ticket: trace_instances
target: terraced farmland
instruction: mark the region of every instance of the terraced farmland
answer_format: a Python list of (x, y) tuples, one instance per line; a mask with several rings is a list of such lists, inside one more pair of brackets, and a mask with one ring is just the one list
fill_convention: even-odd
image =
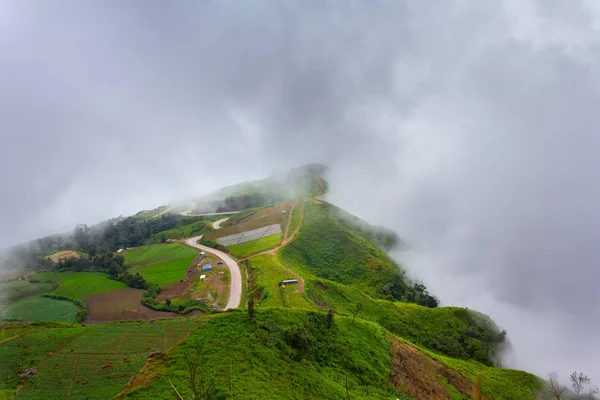
[[(198, 320), (181, 319), (150, 322), (120, 323), (57, 329), (49, 329), (10, 340), (0, 345), (0, 360), (12, 363), (13, 367), (0, 372), (2, 380), (2, 389), (15, 389), (16, 378), (25, 366), (32, 366), (38, 369), (38, 374), (28, 378), (16, 397), (18, 399), (106, 399), (118, 394), (130, 378), (135, 375), (148, 358), (149, 353), (157, 350), (164, 352), (184, 338), (198, 322)], [(35, 352), (31, 353), (23, 350), (30, 348)]]

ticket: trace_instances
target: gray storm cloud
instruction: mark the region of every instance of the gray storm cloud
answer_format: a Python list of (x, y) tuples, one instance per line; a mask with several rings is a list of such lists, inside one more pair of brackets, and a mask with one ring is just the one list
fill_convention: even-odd
[(564, 375), (577, 368), (600, 380), (598, 340), (600, 313), (597, 303), (600, 225), (600, 136), (597, 132), (600, 12), (596, 3), (581, 1), (505, 1), (491, 2), (354, 2), (350, 3), (201, 1), (195, 2), (4, 2), (0, 5), (0, 178), (4, 184), (1, 206), (0, 246), (71, 228), (77, 222), (92, 222), (197, 195), (242, 180), (259, 178), (273, 170), (315, 161), (330, 164), (331, 200), (363, 218), (396, 229), (411, 248), (397, 255), (415, 278), (423, 280), (444, 304), (467, 306), (488, 313), (508, 331), (516, 351), (509, 364), (543, 375), (554, 370)]

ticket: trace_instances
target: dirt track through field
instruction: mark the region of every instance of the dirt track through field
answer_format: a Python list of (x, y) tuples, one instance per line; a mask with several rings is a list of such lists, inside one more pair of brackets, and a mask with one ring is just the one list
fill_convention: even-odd
[(285, 235), (284, 233), (284, 238), (280, 244), (273, 248), (269, 250), (249, 256), (238, 261), (241, 262), (256, 256), (268, 254), (276, 255), (277, 251), (286, 245), (293, 240), (299, 231), (304, 219), (304, 199), (300, 205), (299, 212), (301, 213), (300, 220), (298, 225), (292, 234), (288, 237), (289, 228), (291, 224), (291, 220), (292, 216), (295, 211), (295, 206), (292, 210), (289, 217), (289, 221), (287, 225)]
[(216, 249), (198, 244), (197, 242), (203, 236), (197, 236), (185, 240), (185, 243), (189, 246), (213, 254), (222, 259), (229, 269), (230, 273), (230, 293), (228, 302), (224, 309), (225, 310), (239, 307), (241, 302), (242, 288), (242, 281), (240, 269), (238, 264), (232, 257), (225, 253)]

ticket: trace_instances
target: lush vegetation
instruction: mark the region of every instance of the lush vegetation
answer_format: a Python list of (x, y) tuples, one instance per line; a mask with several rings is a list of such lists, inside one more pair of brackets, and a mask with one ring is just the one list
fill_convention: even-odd
[[(494, 368), (507, 335), (486, 316), (458, 307), (437, 308), (437, 301), (421, 283), (409, 283), (402, 271), (384, 251), (400, 244), (399, 236), (384, 228), (373, 226), (325, 202), (299, 199), (291, 219), (282, 220), (291, 203), (264, 206), (292, 196), (314, 196), (327, 190), (327, 183), (319, 177), (325, 169), (315, 164), (262, 180), (225, 189), (210, 199), (228, 209), (255, 207), (232, 216), (226, 228), (211, 233), (210, 220), (223, 217), (186, 217), (171, 214), (159, 215), (163, 208), (92, 227), (78, 226), (72, 234), (40, 239), (33, 250), (22, 246), (9, 253), (10, 261), (28, 262), (27, 266), (52, 271), (35, 274), (30, 281), (0, 283), (0, 293), (7, 302), (1, 312), (1, 318), (20, 318), (27, 321), (82, 321), (87, 308), (81, 299), (98, 292), (112, 297), (111, 290), (130, 287), (147, 289), (145, 293), (133, 290), (118, 292), (136, 295), (132, 304), (120, 308), (139, 308), (140, 303), (155, 310), (184, 314), (200, 309), (206, 316), (180, 319), (81, 326), (52, 323), (1, 322), (0, 335), (0, 397), (12, 398), (20, 386), (18, 398), (111, 398), (125, 388), (120, 397), (145, 399), (200, 398), (222, 399), (229, 398), (409, 399), (420, 398), (419, 390), (437, 394), (439, 399), (468, 400), (477, 377), (483, 377), (483, 394), (490, 400), (532, 400), (541, 386), (539, 379), (524, 372)], [(292, 233), (299, 226), (299, 234), (277, 253), (252, 257), (243, 262), (249, 278), (244, 290), (249, 300), (246, 311), (212, 312), (204, 302), (193, 300), (192, 292), (176, 299), (156, 301), (162, 286), (181, 281), (198, 251), (177, 243), (151, 246), (146, 244), (205, 234), (200, 242), (242, 258), (278, 246), (280, 234), (226, 248), (211, 240), (230, 231), (241, 231), (283, 221)], [(56, 260), (72, 253), (79, 256), (54, 262), (44, 257), (53, 252)], [(28, 366), (38, 370), (32, 377), (18, 378)], [(96, 303), (121, 315), (121, 309), (114, 310), (102, 298)], [(298, 284), (281, 285), (283, 279), (298, 279)], [(122, 256), (112, 254), (118, 248), (127, 248)], [(79, 253), (58, 252), (69, 248)]]
[(282, 287), (282, 281), (288, 279), (297, 279), (296, 275), (287, 270), (277, 261), (277, 257), (273, 255), (261, 255), (248, 260), (247, 264), (250, 274), (251, 294), (258, 305), (262, 307), (290, 307), (310, 309), (316, 308), (304, 295), (299, 289), (301, 289), (302, 282)]
[[(74, 299), (66, 296), (48, 293), (42, 295), (43, 298), (47, 298), (56, 300), (67, 301), (73, 303), (78, 309), (75, 319), (76, 322), (83, 322), (87, 314), (87, 306), (83, 301)], [(70, 320), (65, 322), (71, 322)]]
[(429, 308), (413, 304), (372, 299), (360, 290), (333, 282), (320, 279), (310, 279), (305, 281), (305, 290), (312, 301), (324, 308), (334, 310), (337, 314), (350, 315), (356, 312), (357, 304), (361, 307), (358, 316), (375, 322), (397, 335), (438, 353), (461, 359), (472, 359), (490, 365), (497, 361), (506, 333), (498, 329), (487, 317), (462, 308), (453, 307)]
[(7, 303), (0, 312), (0, 319), (5, 319), (9, 320), (13, 319), (31, 322), (41, 321), (74, 322), (78, 320), (78, 314), (79, 310), (77, 306), (71, 302), (57, 299), (42, 297), (33, 297)]
[(320, 203), (309, 203), (305, 206), (304, 221), (296, 238), (281, 250), (281, 255), (283, 260), (296, 268), (304, 268), (314, 275), (341, 283), (354, 285), (373, 297), (399, 300), (414, 301), (430, 307), (437, 307), (438, 301), (423, 290), (418, 299), (413, 292), (414, 288), (407, 284), (403, 272), (388, 255), (364, 237), (345, 227), (329, 214), (325, 205)]
[[(0, 390), (15, 390), (21, 381), (25, 383), (17, 398), (31, 399), (54, 398), (72, 398), (107, 399), (119, 393), (129, 378), (137, 372), (147, 359), (150, 352), (157, 351), (163, 352), (179, 342), (194, 326), (194, 322), (189, 320), (173, 320), (150, 323), (120, 323), (86, 326), (88, 327), (49, 327), (43, 330), (20, 336), (0, 344), (0, 386)], [(27, 367), (37, 368), (37, 374), (21, 380), (19, 376)]]
[(194, 222), (167, 230), (159, 233), (154, 236), (156, 240), (157, 238), (162, 244), (168, 239), (179, 239), (192, 237), (202, 235), (212, 230), (212, 222), (208, 219)]
[(290, 224), (288, 231), (291, 236), (296, 230), (302, 221), (304, 215), (305, 199), (298, 199), (296, 206), (293, 210), (292, 213)]
[(51, 281), (59, 283), (59, 287), (54, 292), (54, 294), (65, 296), (78, 300), (81, 300), (90, 295), (102, 292), (125, 288), (127, 286), (122, 282), (109, 278), (107, 274), (99, 272), (42, 272), (34, 275), (32, 278), (40, 281)]
[(534, 375), (523, 371), (491, 367), (471, 360), (460, 360), (439, 355), (425, 350), (426, 353), (459, 373), (470, 381), (475, 382), (478, 376), (482, 376), (482, 393), (490, 399), (497, 400), (505, 399), (524, 400), (530, 400), (536, 398), (536, 394), (542, 390), (543, 386), (543, 381)]
[(375, 244), (384, 250), (388, 251), (400, 245), (401, 241), (398, 235), (393, 231), (389, 229), (377, 226), (374, 226), (343, 210), (329, 203), (326, 203), (326, 207), (329, 213), (341, 223), (348, 228), (361, 235)]
[(335, 399), (346, 398), (347, 393), (353, 398), (390, 399), (403, 396), (398, 390), (391, 386), (387, 378), (390, 373), (390, 349), (383, 331), (373, 324), (361, 321), (352, 324), (349, 318), (335, 318), (330, 325), (327, 314), (296, 311), (267, 310), (256, 314), (252, 323), (245, 313), (236, 312), (214, 316), (171, 353), (167, 360), (157, 360), (157, 364), (165, 366), (150, 385), (129, 393), (126, 397), (141, 399), (172, 399), (174, 395), (169, 380), (185, 399), (193, 396), (189, 378), (190, 364), (197, 363), (205, 382), (214, 399), (237, 397), (248, 399), (281, 399), (304, 398)]
[(234, 257), (239, 258), (244, 258), (254, 254), (260, 253), (273, 248), (277, 246), (281, 241), (282, 235), (281, 233), (273, 235), (267, 236), (262, 238), (246, 242), (227, 246), (229, 251)]
[(139, 273), (147, 282), (163, 286), (178, 282), (185, 278), (185, 272), (197, 254), (197, 250), (178, 243), (169, 244), (145, 247), (141, 247), (124, 253), (125, 262), (129, 269), (130, 273)]
[(173, 312), (180, 314), (186, 314), (192, 311), (198, 310), (206, 312), (210, 312), (211, 311), (209, 307), (206, 303), (194, 300), (186, 297), (179, 302), (168, 300), (160, 302), (156, 301), (156, 297), (160, 294), (160, 287), (155, 284), (150, 284), (147, 290), (142, 297), (141, 303), (147, 307), (159, 311)]
[(33, 282), (26, 280), (16, 280), (18, 281), (4, 282), (0, 283), (0, 298), (4, 301), (13, 301), (30, 297), (52, 290), (57, 286), (50, 282)]

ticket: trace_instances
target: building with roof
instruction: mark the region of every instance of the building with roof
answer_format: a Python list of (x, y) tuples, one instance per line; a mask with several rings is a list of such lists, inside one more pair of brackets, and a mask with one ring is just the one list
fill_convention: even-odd
[(202, 267), (202, 271), (209, 271), (213, 269), (212, 265), (208, 264), (203, 266)]

